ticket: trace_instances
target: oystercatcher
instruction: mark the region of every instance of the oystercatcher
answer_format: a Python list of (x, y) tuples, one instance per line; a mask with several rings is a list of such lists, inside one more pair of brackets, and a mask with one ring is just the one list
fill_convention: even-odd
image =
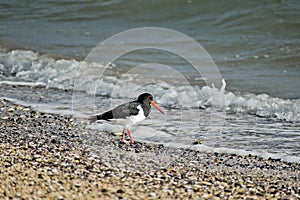
[(103, 114), (98, 115), (89, 117), (89, 119), (91, 123), (96, 121), (99, 120), (116, 121), (121, 122), (124, 126), (122, 133), (122, 143), (125, 143), (125, 138), (126, 130), (129, 136), (130, 140), (130, 141), (133, 145), (134, 141), (131, 134), (130, 128), (131, 126), (144, 120), (149, 114), (151, 110), (151, 105), (152, 105), (159, 111), (163, 114), (165, 113), (158, 107), (158, 106), (154, 101), (152, 95), (148, 93), (144, 93), (140, 95), (139, 95), (137, 99), (137, 100), (122, 104), (113, 109), (103, 113)]

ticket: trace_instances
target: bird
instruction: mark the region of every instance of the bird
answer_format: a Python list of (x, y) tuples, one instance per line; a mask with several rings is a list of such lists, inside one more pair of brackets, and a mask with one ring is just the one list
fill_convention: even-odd
[(124, 125), (122, 133), (122, 143), (125, 143), (125, 137), (126, 133), (127, 133), (130, 139), (130, 143), (133, 145), (134, 141), (132, 137), (130, 127), (142, 121), (147, 118), (150, 113), (151, 109), (151, 105), (155, 107), (158, 111), (164, 114), (164, 113), (161, 109), (155, 102), (153, 99), (153, 95), (149, 93), (142, 93), (144, 94), (140, 94), (136, 100), (121, 104), (113, 109), (105, 112), (101, 114), (89, 117), (90, 122), (92, 123), (98, 120), (115, 121), (117, 121)]

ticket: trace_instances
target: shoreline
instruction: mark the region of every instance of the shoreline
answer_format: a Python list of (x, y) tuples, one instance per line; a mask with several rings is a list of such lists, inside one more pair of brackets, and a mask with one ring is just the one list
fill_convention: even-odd
[(161, 145), (142, 143), (138, 142), (133, 145), (126, 145), (120, 144), (120, 139), (110, 134), (84, 129), (87, 121), (66, 116), (37, 112), (28, 107), (17, 105), (5, 100), (0, 100), (1, 116), (0, 114), (1, 130), (0, 179), (2, 183), (0, 187), (0, 197), (6, 199), (10, 198), (83, 199), (114, 199), (118, 198), (127, 199), (155, 199), (159, 198), (168, 199), (186, 198), (197, 199), (239, 199), (243, 198), (256, 199), (300, 199), (300, 164), (283, 162), (273, 159), (264, 159), (254, 156), (242, 156), (226, 154), (213, 154), (184, 149), (175, 149)]

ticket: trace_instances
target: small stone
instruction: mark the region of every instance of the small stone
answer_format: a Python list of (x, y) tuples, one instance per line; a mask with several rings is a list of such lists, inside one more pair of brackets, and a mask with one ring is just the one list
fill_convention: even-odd
[(113, 132), (112, 134), (115, 136), (122, 136), (124, 134), (121, 132)]
[(204, 181), (200, 182), (201, 185), (211, 186), (212, 184), (212, 183)]
[(149, 195), (151, 197), (155, 197), (156, 195), (156, 193), (152, 192), (150, 192)]
[(74, 184), (74, 186), (79, 188), (81, 185), (82, 184), (78, 182)]
[(237, 189), (236, 193), (237, 191), (237, 194), (241, 195), (245, 194), (245, 189), (244, 188), (241, 188)]
[(6, 111), (9, 112), (14, 112), (14, 108), (12, 107), (11, 107)]
[(109, 191), (105, 188), (104, 188), (100, 191), (103, 193), (105, 193)]
[(8, 162), (4, 162), (4, 166), (6, 167), (10, 167), (11, 165), (12, 164)]
[(58, 143), (57, 142), (57, 140), (53, 138), (53, 140), (52, 138), (50, 142), (54, 144)]
[(121, 189), (119, 189), (115, 192), (118, 193), (123, 193), (125, 192)]
[(30, 111), (30, 109), (28, 108), (23, 108), (23, 111)]

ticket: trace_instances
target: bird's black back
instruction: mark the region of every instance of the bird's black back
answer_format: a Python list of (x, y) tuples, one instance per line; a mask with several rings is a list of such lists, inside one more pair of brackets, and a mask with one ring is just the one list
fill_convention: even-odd
[(138, 115), (139, 111), (138, 106), (141, 106), (144, 112), (145, 117), (147, 117), (149, 115), (151, 108), (150, 103), (153, 99), (153, 97), (151, 94), (147, 93), (142, 93), (144, 94), (139, 95), (138, 99), (134, 101), (127, 103), (122, 104), (113, 109), (102, 114), (96, 116), (97, 118), (97, 120), (101, 120), (120, 119), (124, 119), (127, 117), (134, 115)]
[(119, 119), (124, 119), (132, 115), (137, 115), (139, 111), (140, 110), (136, 107), (140, 105), (140, 106), (142, 105), (138, 102), (133, 101), (133, 102), (126, 103), (122, 104), (111, 110), (99, 115), (97, 115), (97, 120), (102, 120)]

